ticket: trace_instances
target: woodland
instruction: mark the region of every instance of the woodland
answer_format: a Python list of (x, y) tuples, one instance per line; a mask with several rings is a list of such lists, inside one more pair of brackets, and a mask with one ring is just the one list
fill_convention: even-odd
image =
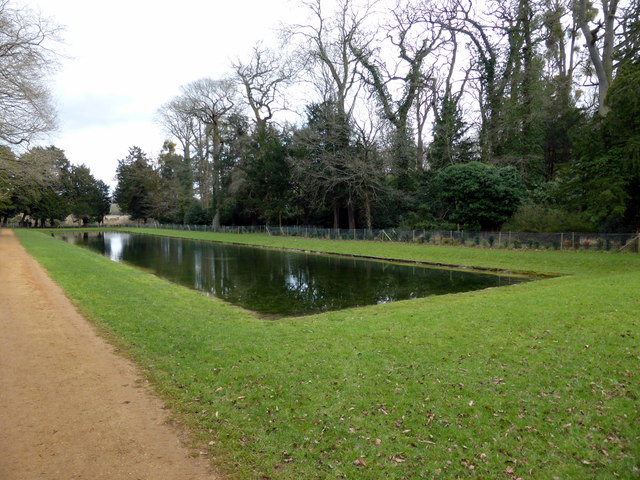
[(2, 120), (0, 126), (0, 219), (27, 215), (37, 222), (54, 224), (70, 213), (86, 222), (100, 222), (112, 201), (134, 220), (176, 224), (243, 225), (312, 225), (336, 228), (457, 228), (489, 230), (630, 232), (640, 228), (640, 11), (638, 0), (522, 0), (474, 2), (467, 0), (405, 0), (378, 2), (303, 0), (307, 22), (282, 26), (280, 48), (257, 44), (249, 57), (232, 62), (225, 77), (197, 79), (181, 88), (181, 93), (158, 107), (157, 119), (168, 137), (156, 159), (134, 145), (118, 164), (113, 194), (83, 166), (72, 166), (59, 148), (27, 148), (34, 134), (53, 128), (44, 82), (51, 55), (31, 39), (19, 44), (25, 33), (41, 38), (58, 35), (57, 28), (36, 17), (9, 15), (8, 1), (0, 2), (0, 19), (4, 25), (0, 42)]

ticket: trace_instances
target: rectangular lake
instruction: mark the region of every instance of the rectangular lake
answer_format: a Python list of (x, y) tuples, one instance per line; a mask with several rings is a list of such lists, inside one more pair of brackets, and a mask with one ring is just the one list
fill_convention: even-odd
[(262, 315), (270, 317), (292, 316), (443, 294), (462, 292), (523, 282), (529, 278), (443, 269), (327, 255), (302, 253), (149, 235), (109, 232), (78, 233), (69, 232), (54, 235), (70, 243), (91, 249), (115, 261), (122, 262), (141, 268), (165, 279), (214, 296)]

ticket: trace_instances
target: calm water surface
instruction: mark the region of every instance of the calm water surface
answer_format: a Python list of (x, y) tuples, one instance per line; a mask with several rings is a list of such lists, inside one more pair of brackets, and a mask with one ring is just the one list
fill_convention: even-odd
[(305, 314), (442, 294), (461, 292), (522, 282), (527, 278), (431, 268), (316, 254), (308, 254), (148, 235), (108, 232), (91, 233), (64, 233), (55, 235), (68, 242), (88, 248), (119, 262), (124, 262), (142, 268), (170, 281), (201, 291), (266, 316), (277, 317)]

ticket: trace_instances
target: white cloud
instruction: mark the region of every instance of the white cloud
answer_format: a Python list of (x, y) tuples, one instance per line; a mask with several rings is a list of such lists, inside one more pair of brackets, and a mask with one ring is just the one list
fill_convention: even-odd
[(67, 158), (75, 164), (84, 164), (89, 166), (94, 176), (104, 181), (111, 186), (115, 186), (115, 174), (118, 161), (126, 157), (131, 146), (140, 146), (145, 153), (152, 158), (158, 154), (162, 146), (164, 138), (161, 131), (154, 123), (146, 121), (125, 121), (104, 126), (98, 126), (88, 127), (82, 130), (69, 130), (56, 138), (55, 145), (64, 150)]
[(154, 120), (156, 109), (179, 93), (180, 86), (202, 77), (216, 78), (228, 73), (232, 59), (246, 58), (255, 42), (275, 43), (276, 29), (281, 21), (292, 19), (300, 2), (284, 0), (236, 0), (232, 2), (196, 0), (182, 0), (178, 2), (160, 2), (149, 0), (112, 0), (108, 2), (79, 2), (75, 0), (17, 0), (66, 28), (63, 66), (54, 79), (53, 92), (59, 107), (60, 129), (51, 139), (55, 145), (65, 150), (70, 161), (75, 164), (83, 163), (90, 167), (95, 176), (112, 185), (117, 161), (126, 155), (130, 146), (137, 145), (149, 154), (160, 150), (165, 135)]

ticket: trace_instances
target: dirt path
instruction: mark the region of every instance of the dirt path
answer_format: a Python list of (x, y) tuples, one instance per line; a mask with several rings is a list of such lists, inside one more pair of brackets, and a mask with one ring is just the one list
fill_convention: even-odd
[(181, 445), (176, 432), (165, 423), (166, 416), (161, 403), (143, 387), (134, 365), (114, 353), (114, 349), (99, 337), (34, 259), (27, 254), (11, 231), (0, 228), (0, 480), (137, 479), (198, 480), (220, 478), (209, 472), (205, 458), (189, 458), (189, 451)]

